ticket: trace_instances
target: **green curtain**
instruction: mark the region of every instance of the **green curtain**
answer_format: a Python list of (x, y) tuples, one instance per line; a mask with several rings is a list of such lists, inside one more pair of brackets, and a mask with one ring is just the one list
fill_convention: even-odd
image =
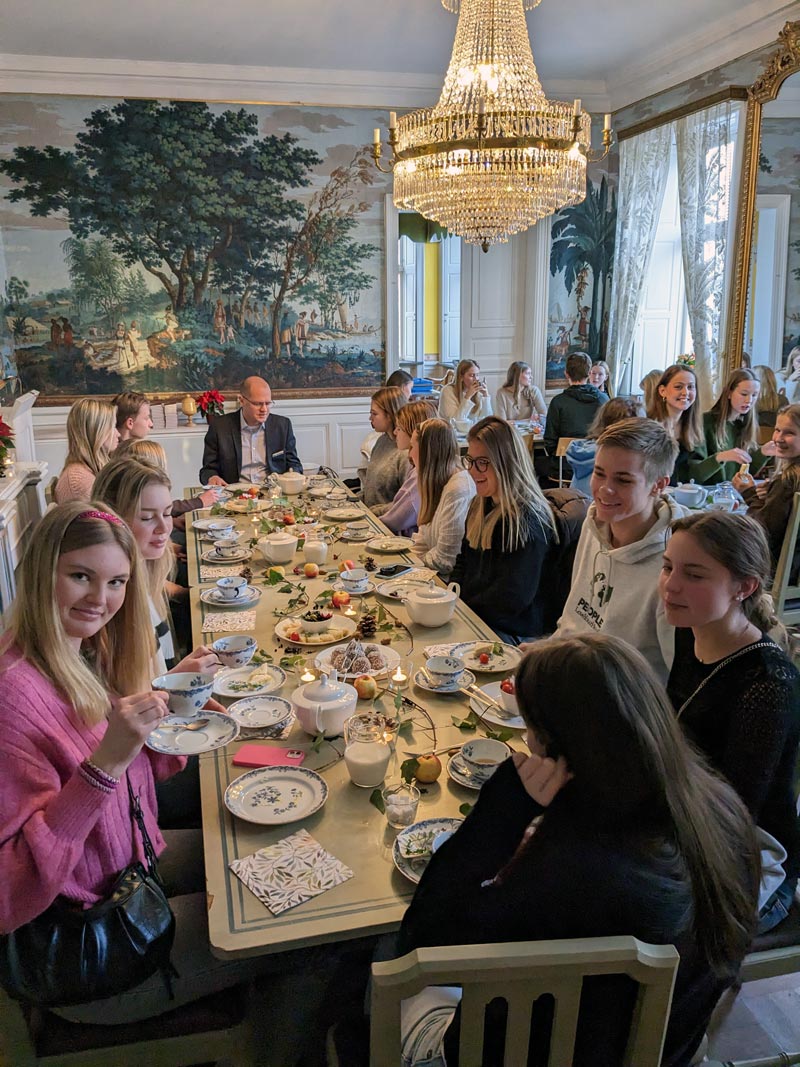
[(416, 213), (410, 212), (400, 212), (399, 217), (399, 237), (406, 236), (413, 242), (420, 243), (438, 242), (449, 236), (448, 232), (445, 227)]

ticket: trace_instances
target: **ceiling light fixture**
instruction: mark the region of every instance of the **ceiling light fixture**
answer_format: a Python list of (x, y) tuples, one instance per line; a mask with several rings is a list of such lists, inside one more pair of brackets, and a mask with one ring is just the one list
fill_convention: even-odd
[(573, 104), (546, 100), (534, 63), (523, 10), (536, 7), (541, 0), (441, 0), (443, 7), (460, 15), (453, 50), (439, 101), (435, 107), (417, 110), (399, 118), (391, 111), (388, 142), (393, 154), (388, 166), (381, 164), (381, 130), (375, 129), (371, 154), (379, 171), (394, 172), (394, 204), (399, 208), (416, 212), (443, 225), (451, 233), (486, 250), (531, 226), (539, 219), (586, 198), (586, 160), (605, 157), (613, 143), (609, 115), (605, 116), (602, 153), (590, 154), (591, 119), (576, 99)]

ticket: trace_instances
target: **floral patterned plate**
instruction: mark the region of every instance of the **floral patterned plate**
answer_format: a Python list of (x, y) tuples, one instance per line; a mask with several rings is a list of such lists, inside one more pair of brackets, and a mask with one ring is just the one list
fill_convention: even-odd
[[(198, 754), (211, 751), (225, 746), (237, 738), (239, 734), (239, 724), (226, 714), (203, 709), (198, 716), (188, 717), (172, 715), (164, 718), (158, 728), (152, 731), (145, 742), (146, 746), (157, 752), (172, 755)], [(207, 720), (207, 725), (200, 729), (185, 729), (201, 718)]]
[(459, 818), (431, 818), (414, 824), (400, 831), (393, 844), (393, 861), (398, 871), (415, 884), (419, 883), (421, 876), (430, 860), (433, 841), (443, 832), (455, 832), (464, 820)]
[(232, 814), (246, 821), (262, 825), (280, 825), (298, 821), (318, 811), (327, 801), (328, 787), (323, 778), (313, 771), (300, 767), (267, 767), (249, 771), (238, 778), (229, 785), (224, 796), (224, 804)]

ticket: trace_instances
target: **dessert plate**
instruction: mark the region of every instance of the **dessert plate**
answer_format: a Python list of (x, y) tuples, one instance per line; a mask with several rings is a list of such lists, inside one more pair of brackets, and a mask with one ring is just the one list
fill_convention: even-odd
[[(357, 626), (354, 620), (344, 616), (334, 615), (331, 627), (326, 630), (316, 633), (307, 632), (302, 629), (302, 620), (297, 618), (286, 618), (279, 621), (275, 627), (274, 632), (282, 640), (297, 645), (314, 647), (339, 642), (351, 636), (356, 632)], [(297, 638), (290, 637), (292, 633), (297, 633)]]
[(241, 697), (267, 694), (281, 687), (286, 680), (286, 675), (282, 668), (269, 664), (264, 664), (255, 667), (227, 668), (218, 671), (214, 678), (213, 691), (215, 695), (226, 697)]
[(244, 562), (248, 560), (252, 557), (252, 553), (248, 550), (244, 549), (240, 551), (234, 556), (222, 556), (214, 549), (201, 553), (201, 558), (203, 562), (218, 564), (234, 564)]
[[(473, 695), (470, 699), (470, 708), (484, 720), (491, 724), (512, 729), (524, 730), (526, 726), (521, 715), (503, 717), (496, 711), (488, 707)], [(489, 698), (501, 704), (500, 682), (496, 681), (479, 687)]]
[[(383, 668), (343, 673), (337, 671), (339, 677), (343, 679), (349, 679), (357, 677), (362, 674), (378, 677), (385, 674), (396, 666), (401, 657), (391, 646), (380, 646), (380, 651), (387, 663)], [(346, 643), (321, 651), (314, 660), (317, 669), (325, 673), (329, 673), (335, 669), (332, 665), (331, 658), (338, 648), (343, 650), (347, 647)], [(364, 644), (377, 643), (365, 640)]]
[(227, 511), (237, 513), (256, 513), (270, 509), (273, 505), (272, 500), (254, 499), (244, 499), (240, 498), (226, 501), (222, 505)]
[(398, 871), (413, 883), (418, 883), (431, 858), (433, 842), (441, 834), (445, 832), (454, 833), (464, 820), (457, 818), (432, 818), (421, 821), (401, 830), (393, 843), (392, 856), (394, 864)]
[(402, 553), (414, 548), (414, 544), (413, 539), (401, 536), (389, 535), (391, 536), (378, 537), (368, 541), (366, 547), (373, 551), (381, 553)]
[[(516, 669), (522, 658), (522, 654), (516, 646), (500, 642), (482, 641), (475, 641), (454, 645), (448, 655), (463, 659), (466, 666), (471, 670), (483, 673), (494, 673)], [(489, 656), (489, 662), (481, 663), (480, 656), (483, 652)], [(493, 651), (494, 647), (501, 650), (497, 652)]]
[(298, 821), (318, 811), (326, 802), (328, 791), (327, 783), (314, 771), (300, 767), (271, 767), (254, 769), (242, 775), (229, 785), (224, 796), (224, 804), (232, 814), (246, 821), (262, 825), (279, 825)]
[(364, 517), (364, 513), (362, 509), (354, 506), (336, 506), (325, 509), (325, 514), (328, 518), (339, 521), (353, 521)]

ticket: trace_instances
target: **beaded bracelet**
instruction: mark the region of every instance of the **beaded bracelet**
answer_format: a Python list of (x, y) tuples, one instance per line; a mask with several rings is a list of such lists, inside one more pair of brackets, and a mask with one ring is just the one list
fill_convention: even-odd
[(88, 758), (83, 761), (83, 765), (88, 772), (100, 782), (108, 787), (115, 788), (121, 780), (109, 774), (100, 768)]
[(93, 775), (84, 764), (80, 764), (78, 770), (81, 776), (88, 784), (94, 788), (107, 794), (111, 794), (115, 791), (113, 787), (102, 782)]

